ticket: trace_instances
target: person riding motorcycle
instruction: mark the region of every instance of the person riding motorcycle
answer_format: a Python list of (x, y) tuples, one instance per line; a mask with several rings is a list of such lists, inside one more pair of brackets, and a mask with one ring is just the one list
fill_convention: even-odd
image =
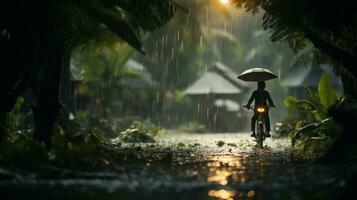
[[(273, 102), (268, 91), (265, 90), (265, 85), (266, 85), (264, 81), (259, 81), (258, 84), (258, 89), (253, 92), (246, 106), (249, 110), (250, 109), (250, 105), (254, 99), (255, 103), (255, 107), (262, 106), (266, 108), (266, 113), (264, 117), (266, 132), (266, 137), (271, 137), (270, 132), (270, 121), (268, 111), (269, 113), (269, 107), (275, 107)], [(251, 119), (251, 130), (252, 132), (251, 137), (255, 137), (256, 135), (255, 131), (256, 121), (258, 117), (258, 114), (256, 110), (255, 110), (253, 115)]]

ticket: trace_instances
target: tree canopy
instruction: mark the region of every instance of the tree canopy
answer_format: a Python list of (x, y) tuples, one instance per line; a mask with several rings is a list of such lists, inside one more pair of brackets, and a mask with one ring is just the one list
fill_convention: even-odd
[(174, 6), (172, 1), (152, 0), (154, 1), (124, 0), (106, 0), (100, 1), (88, 0), (36, 0), (31, 2), (23, 0), (7, 0), (1, 2), (0, 27), (4, 34), (11, 36), (11, 41), (23, 34), (29, 37), (37, 35), (42, 32), (52, 30), (56, 35), (57, 39), (65, 40), (69, 43), (82, 43), (94, 38), (101, 36), (109, 31), (116, 34), (122, 39), (126, 41), (140, 51), (141, 45), (141, 35), (147, 31), (152, 31), (167, 22), (172, 16), (174, 12)]
[(261, 7), (265, 12), (263, 18), (264, 22), (263, 27), (271, 32), (271, 41), (283, 41), (288, 42), (290, 46), (296, 51), (301, 50), (306, 46), (308, 40), (315, 46), (315, 58), (321, 61), (331, 61), (343, 71), (350, 73), (355, 79), (357, 76), (357, 68), (354, 66), (357, 61), (356, 47), (357, 27), (357, 2), (352, 0), (339, 1), (331, 0), (316, 0), (312, 1), (308, 0), (302, 0), (298, 1), (290, 0), (233, 0), (235, 6), (243, 8), (250, 12), (256, 13)]
[(69, 64), (72, 51), (77, 47), (94, 41), (110, 42), (119, 38), (127, 42), (140, 52), (142, 45), (141, 37), (148, 31), (152, 31), (166, 23), (174, 14), (175, 6), (172, 0), (153, 0), (149, 1), (129, 0), (38, 0), (31, 1), (22, 0), (5, 0), (0, 2), (0, 51), (5, 53), (0, 56), (1, 63), (9, 69), (0, 75), (3, 83), (0, 87), (0, 137), (4, 131), (3, 123), (7, 114), (13, 107), (18, 96), (27, 89), (31, 90), (36, 98), (36, 104), (33, 109), (35, 125), (35, 137), (43, 141), (50, 147), (50, 134), (62, 103), (62, 89), (69, 76)]

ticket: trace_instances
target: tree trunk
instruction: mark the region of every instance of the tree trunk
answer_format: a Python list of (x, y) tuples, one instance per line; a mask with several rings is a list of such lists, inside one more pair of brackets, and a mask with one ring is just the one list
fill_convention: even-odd
[(47, 48), (43, 48), (43, 52), (40, 59), (43, 59), (43, 65), (42, 69), (39, 73), (37, 81), (37, 92), (35, 92), (37, 101), (37, 105), (35, 106), (33, 110), (35, 125), (35, 129), (34, 138), (38, 139), (44, 142), (47, 148), (52, 148), (52, 142), (51, 138), (55, 122), (59, 114), (59, 110), (61, 106), (60, 98), (61, 90), (61, 79), (64, 65), (67, 63), (64, 58), (70, 55), (66, 55), (65, 50), (65, 45), (51, 38), (47, 41), (44, 41), (43, 45), (48, 47)]

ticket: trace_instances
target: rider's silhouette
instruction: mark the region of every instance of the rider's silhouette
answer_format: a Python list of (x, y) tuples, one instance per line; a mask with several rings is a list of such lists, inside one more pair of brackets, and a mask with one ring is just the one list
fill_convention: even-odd
[[(265, 107), (267, 111), (265, 117), (264, 116), (266, 131), (267, 132), (266, 137), (270, 137), (270, 121), (268, 111), (269, 113), (269, 107), (275, 107), (273, 102), (271, 98), (269, 93), (265, 90), (265, 82), (263, 81), (259, 81), (258, 84), (258, 89), (253, 92), (246, 106), (249, 110), (251, 104), (254, 99), (255, 103), (255, 106), (263, 106)], [(253, 116), (252, 115), (251, 124), (251, 128), (252, 132), (251, 136), (253, 137), (257, 136), (255, 134), (255, 126), (258, 115), (256, 109)]]

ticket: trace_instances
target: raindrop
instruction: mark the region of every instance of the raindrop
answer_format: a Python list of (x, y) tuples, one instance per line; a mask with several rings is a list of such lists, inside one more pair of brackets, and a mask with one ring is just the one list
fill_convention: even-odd
[(174, 48), (172, 48), (171, 51), (171, 59), (174, 59)]
[(204, 46), (203, 45), (203, 37), (204, 36), (200, 35), (200, 47)]

